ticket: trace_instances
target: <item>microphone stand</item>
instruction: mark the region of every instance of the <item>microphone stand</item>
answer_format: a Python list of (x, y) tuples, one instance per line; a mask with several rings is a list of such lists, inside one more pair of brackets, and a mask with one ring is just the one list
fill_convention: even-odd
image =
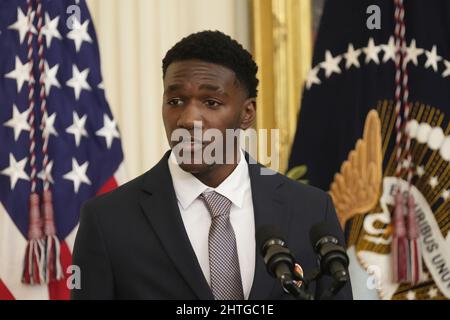
[(314, 300), (314, 296), (301, 287), (298, 286), (294, 280), (284, 280), (286, 281), (282, 281), (282, 286), (285, 291), (289, 293), (295, 298), (298, 300)]
[(304, 278), (301, 274), (294, 272), (295, 280), (288, 276), (283, 275), (281, 279), (281, 285), (284, 291), (292, 295), (295, 299), (300, 300), (314, 300), (314, 296), (308, 290), (308, 288), (310, 281), (314, 280), (316, 276), (316, 272), (314, 278), (308, 279)]
[(321, 300), (325, 299), (329, 299), (338, 293), (341, 288), (348, 282), (349, 278), (348, 272), (345, 272), (345, 271), (332, 278), (334, 279), (332, 284), (328, 289), (323, 292), (319, 299)]
[[(320, 270), (315, 269), (310, 277), (305, 278), (301, 275), (294, 272), (295, 280), (288, 276), (283, 276), (281, 279), (281, 285), (284, 291), (292, 295), (295, 299), (300, 300), (314, 300), (314, 295), (308, 291), (309, 284), (313, 281), (319, 280), (323, 275)], [(349, 277), (341, 277), (340, 280), (334, 279), (332, 285), (324, 291), (321, 295), (318, 300), (331, 299), (346, 283)]]

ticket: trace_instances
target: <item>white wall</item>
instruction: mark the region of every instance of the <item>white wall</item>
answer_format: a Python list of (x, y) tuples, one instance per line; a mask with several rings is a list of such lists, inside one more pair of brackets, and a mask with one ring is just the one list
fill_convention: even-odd
[(109, 102), (120, 129), (128, 177), (132, 178), (144, 172), (154, 165), (168, 148), (161, 116), (162, 80), (161, 61), (167, 50), (183, 37), (191, 33), (207, 29), (223, 31), (240, 42), (250, 51), (250, 16), (248, 0), (87, 0), (97, 33), (100, 49), (105, 90)]

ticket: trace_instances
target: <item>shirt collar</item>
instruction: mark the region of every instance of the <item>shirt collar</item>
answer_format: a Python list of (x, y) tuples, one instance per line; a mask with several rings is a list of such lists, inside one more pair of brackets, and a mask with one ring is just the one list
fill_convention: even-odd
[(175, 155), (171, 152), (168, 160), (168, 164), (174, 187), (177, 198), (183, 208), (186, 209), (204, 192), (214, 191), (228, 198), (235, 205), (240, 208), (243, 206), (245, 188), (249, 186), (250, 178), (249, 180), (248, 164), (242, 150), (240, 150), (240, 159), (238, 165), (228, 177), (216, 188), (211, 188), (204, 184), (193, 175), (185, 171), (177, 164)]

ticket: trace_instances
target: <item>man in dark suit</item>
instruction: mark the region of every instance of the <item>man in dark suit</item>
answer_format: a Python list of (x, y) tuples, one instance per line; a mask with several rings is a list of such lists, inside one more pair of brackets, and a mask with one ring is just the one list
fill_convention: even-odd
[[(171, 150), (166, 153), (157, 165), (141, 176), (107, 194), (88, 201), (83, 207), (73, 255), (73, 263), (81, 269), (81, 288), (72, 290), (72, 299), (284, 299), (289, 297), (281, 288), (278, 281), (269, 275), (255, 242), (255, 231), (261, 225), (275, 225), (281, 230), (292, 252), (308, 276), (316, 267), (316, 256), (309, 242), (309, 228), (318, 222), (326, 221), (335, 227), (335, 234), (345, 243), (330, 197), (318, 189), (300, 184), (274, 172), (270, 174), (246, 153), (240, 150), (237, 136), (221, 141), (202, 137), (210, 129), (225, 138), (227, 130), (246, 130), (252, 126), (256, 117), (257, 67), (250, 54), (238, 43), (222, 33), (207, 31), (185, 37), (169, 51), (163, 61), (164, 94), (162, 107), (164, 123)], [(329, 284), (328, 278), (309, 287), (319, 297)], [(341, 299), (352, 299), (350, 282), (335, 297)], [(210, 155), (214, 160), (207, 160), (205, 155), (214, 142), (217, 148)], [(182, 130), (190, 135), (188, 140), (180, 140)], [(199, 162), (194, 160), (199, 151), (202, 156)], [(196, 131), (201, 129), (200, 140)]]

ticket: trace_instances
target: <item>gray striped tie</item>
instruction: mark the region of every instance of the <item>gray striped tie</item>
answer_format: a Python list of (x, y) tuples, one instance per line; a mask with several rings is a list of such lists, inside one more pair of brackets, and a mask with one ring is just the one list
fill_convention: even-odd
[(211, 283), (211, 287), (215, 300), (240, 300), (244, 299), (241, 277), (239, 262), (234, 231), (230, 222), (230, 213), (231, 201), (225, 197), (215, 192), (203, 193), (200, 197), (203, 200), (211, 215), (212, 219), (209, 235), (209, 258)]

